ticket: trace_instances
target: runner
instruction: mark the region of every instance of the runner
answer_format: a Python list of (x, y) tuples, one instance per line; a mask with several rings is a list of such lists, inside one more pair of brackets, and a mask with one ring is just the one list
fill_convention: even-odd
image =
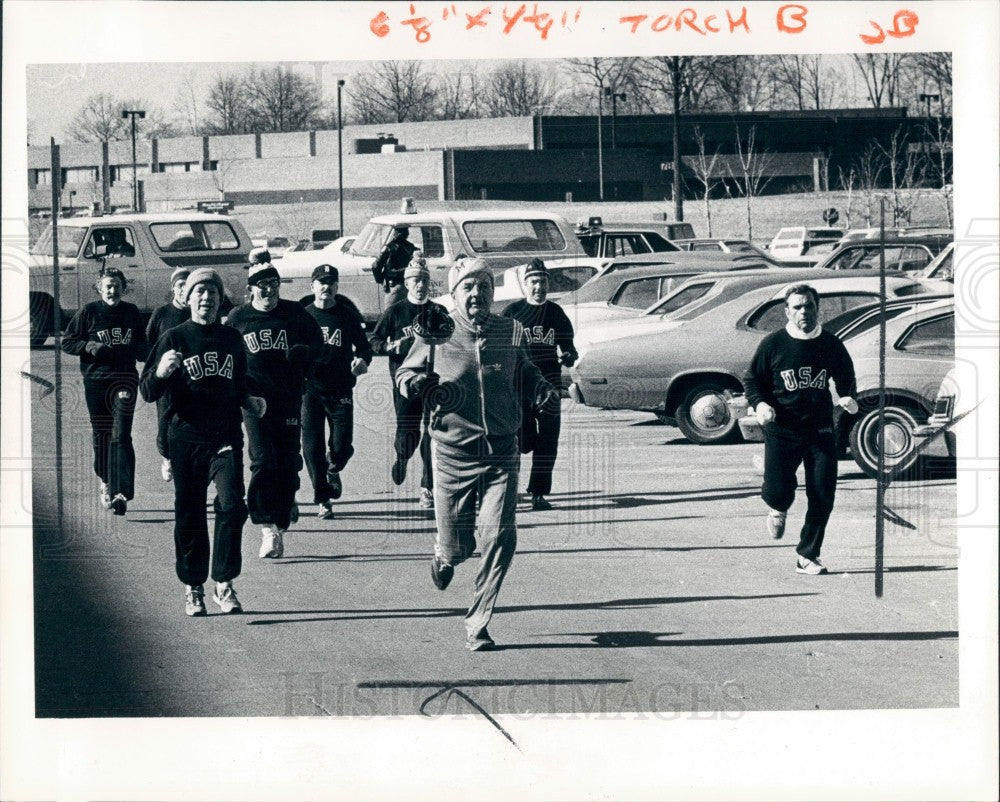
[(119, 269), (102, 267), (95, 288), (101, 298), (85, 305), (71, 320), (62, 339), (62, 350), (69, 355), (79, 356), (85, 397), (91, 424), (94, 456), (93, 468), (100, 480), (99, 495), (101, 505), (116, 515), (125, 515), (128, 503), (134, 495), (135, 452), (131, 436), (138, 384), (137, 362), (145, 359), (149, 351), (138, 307), (121, 299), (128, 290), (128, 281)]
[[(361, 316), (345, 297), (337, 294), (339, 275), (335, 267), (325, 264), (317, 267), (312, 274), (312, 288), (315, 300), (306, 310), (319, 326), (324, 341), (310, 366), (302, 406), (302, 445), (305, 462), (314, 490), (314, 502), (320, 505), (319, 518), (332, 519), (334, 501), (341, 497), (343, 489), (340, 474), (354, 453), (353, 440), (353, 389), (359, 376), (367, 372), (372, 359), (372, 349), (365, 333)], [(328, 425), (329, 431), (328, 439), (325, 430)]]
[[(216, 583), (213, 600), (227, 614), (243, 612), (232, 583), (242, 570), (242, 531), (248, 515), (244, 497), (242, 458), (241, 406), (255, 418), (263, 415), (267, 406), (262, 398), (248, 395), (246, 356), (239, 333), (217, 322), (223, 291), (222, 280), (214, 270), (201, 267), (190, 274), (183, 293), (190, 310), (190, 320), (168, 330), (155, 344), (143, 372), (141, 382), (142, 397), (149, 402), (167, 399), (168, 440), (174, 477), (175, 541), (176, 574), (185, 587), (185, 611), (188, 616), (206, 616), (203, 585), (209, 575), (209, 561), (211, 553), (211, 575)], [(206, 509), (208, 483), (216, 486), (214, 538), (210, 549)]]
[(242, 335), (247, 355), (249, 392), (266, 400), (267, 410), (262, 418), (244, 412), (244, 424), (247, 435), (251, 476), (247, 492), (247, 500), (251, 522), (261, 526), (262, 541), (259, 553), (260, 558), (281, 558), (284, 550), (283, 536), (296, 514), (295, 495), (299, 487), (299, 473), (302, 468), (300, 418), (306, 371), (315, 351), (322, 345), (322, 332), (300, 303), (279, 299), (280, 275), (269, 261), (251, 264), (248, 274), (250, 301), (235, 308), (225, 321)]

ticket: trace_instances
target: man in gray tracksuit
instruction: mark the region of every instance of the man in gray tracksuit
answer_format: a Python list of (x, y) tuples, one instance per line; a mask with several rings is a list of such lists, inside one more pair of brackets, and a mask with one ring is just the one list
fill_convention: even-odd
[(434, 584), (443, 591), (452, 579), (454, 567), (469, 558), (475, 549), (477, 532), (482, 556), (472, 604), (465, 617), (467, 648), (477, 652), (495, 647), (487, 629), (498, 594), (516, 548), (515, 512), (519, 464), (517, 437), (521, 415), (521, 391), (539, 407), (557, 393), (528, 358), (522, 324), (490, 313), (494, 279), (483, 259), (466, 260), (451, 269), (448, 283), (455, 302), (455, 331), (449, 340), (437, 346), (431, 363), (431, 345), (418, 338), (394, 377), (398, 388), (406, 398), (424, 393), (428, 403), (437, 536), (431, 567)]

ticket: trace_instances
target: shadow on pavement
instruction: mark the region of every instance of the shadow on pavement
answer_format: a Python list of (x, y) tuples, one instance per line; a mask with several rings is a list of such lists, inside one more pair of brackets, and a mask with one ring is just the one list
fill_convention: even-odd
[(700, 647), (760, 645), (789, 643), (881, 641), (923, 641), (953, 639), (958, 637), (958, 631), (870, 632), (826, 633), (717, 638), (681, 639), (665, 640), (683, 632), (612, 631), (599, 633), (552, 633), (553, 635), (571, 637), (590, 637), (589, 642), (497, 645), (497, 650), (544, 649), (628, 648), (635, 647)]
[[(819, 594), (813, 592), (739, 595), (702, 596), (648, 597), (591, 602), (496, 606), (495, 613), (511, 613), (549, 611), (646, 609), (669, 604), (715, 601), (749, 601), (767, 599), (814, 596)], [(316, 617), (275, 620), (248, 621), (248, 625), (267, 625), (342, 620), (357, 620), (403, 618), (438, 618), (465, 615), (466, 607), (456, 608), (390, 608), (369, 610), (360, 609), (300, 610), (272, 611), (249, 611), (253, 615), (310, 615)]]

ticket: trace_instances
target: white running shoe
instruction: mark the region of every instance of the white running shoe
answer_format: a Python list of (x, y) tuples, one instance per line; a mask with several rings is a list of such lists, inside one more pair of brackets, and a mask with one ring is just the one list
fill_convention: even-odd
[(161, 476), (164, 482), (171, 482), (173, 477), (171, 461), (167, 458), (163, 458), (161, 465)]
[(783, 537), (785, 529), (787, 513), (771, 509), (767, 518), (767, 528), (768, 532), (773, 539), (778, 540)]
[(187, 616), (204, 616), (208, 614), (204, 603), (204, 590), (202, 585), (195, 586), (185, 585), (185, 612)]
[(216, 583), (216, 588), (213, 596), (213, 600), (220, 608), (222, 613), (227, 614), (238, 614), (244, 611), (236, 595), (231, 580), (230, 582)]
[(827, 573), (827, 568), (821, 564), (819, 560), (811, 560), (800, 555), (797, 561), (797, 573), (812, 575), (821, 575)]
[(330, 520), (334, 518), (334, 503), (332, 499), (320, 504), (320, 509), (318, 513), (318, 517), (323, 520)]
[(99, 498), (101, 506), (105, 509), (111, 509), (112, 502), (112, 498), (109, 487), (106, 483), (102, 482), (101, 481), (99, 491)]
[(282, 530), (276, 527), (266, 526), (262, 526), (262, 541), (259, 553), (260, 559), (277, 559), (282, 557), (283, 553), (283, 547)]
[(434, 509), (434, 500), (432, 491), (426, 488), (421, 488), (420, 493), (419, 506), (423, 509)]

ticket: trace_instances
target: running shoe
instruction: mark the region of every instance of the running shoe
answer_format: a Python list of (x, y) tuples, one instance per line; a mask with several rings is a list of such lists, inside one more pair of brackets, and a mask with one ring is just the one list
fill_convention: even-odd
[(547, 511), (553, 509), (553, 505), (545, 499), (543, 495), (539, 494), (533, 494), (531, 500), (531, 507), (533, 511)]
[(436, 587), (440, 590), (445, 590), (453, 577), (454, 569), (450, 564), (445, 563), (436, 555), (432, 557), (431, 570), (432, 579)]
[(114, 496), (114, 497), (111, 503), (111, 508), (114, 515), (123, 516), (126, 514), (127, 508), (127, 500), (123, 494), (119, 493)]
[(244, 611), (236, 595), (231, 580), (230, 582), (216, 583), (216, 588), (213, 596), (213, 600), (220, 608), (222, 613), (227, 614), (238, 614)]
[(101, 506), (105, 509), (111, 509), (112, 501), (109, 486), (105, 483), (101, 481), (99, 491), (99, 499)]
[(796, 572), (809, 575), (821, 575), (827, 573), (827, 568), (821, 564), (819, 560), (811, 560), (800, 555), (798, 558)]
[(172, 481), (173, 475), (171, 462), (169, 458), (163, 458), (161, 465), (161, 474), (163, 481), (168, 482)]
[(420, 492), (419, 505), (421, 509), (434, 509), (434, 500), (432, 491), (426, 488), (421, 488)]
[(393, 483), (398, 486), (404, 483), (406, 477), (407, 467), (406, 462), (397, 457), (393, 464), (391, 471), (391, 476)]
[(331, 496), (333, 500), (339, 499), (341, 497), (343, 490), (343, 486), (339, 471), (328, 470), (326, 477), (331, 491)]
[(334, 504), (332, 499), (320, 503), (320, 508), (318, 513), (318, 517), (323, 520), (330, 520), (334, 518)]
[(769, 534), (773, 539), (778, 540), (782, 538), (784, 534), (786, 521), (786, 513), (771, 509), (767, 518), (767, 530)]
[(204, 592), (203, 585), (193, 586), (185, 585), (185, 611), (186, 615), (191, 617), (208, 615), (204, 602)]
[(262, 541), (259, 553), (260, 559), (277, 559), (282, 557), (283, 553), (283, 534), (282, 530), (276, 527), (266, 526), (262, 526)]
[(483, 629), (478, 636), (468, 635), (466, 641), (466, 648), (471, 651), (490, 651), (495, 649), (496, 645), (486, 629)]

